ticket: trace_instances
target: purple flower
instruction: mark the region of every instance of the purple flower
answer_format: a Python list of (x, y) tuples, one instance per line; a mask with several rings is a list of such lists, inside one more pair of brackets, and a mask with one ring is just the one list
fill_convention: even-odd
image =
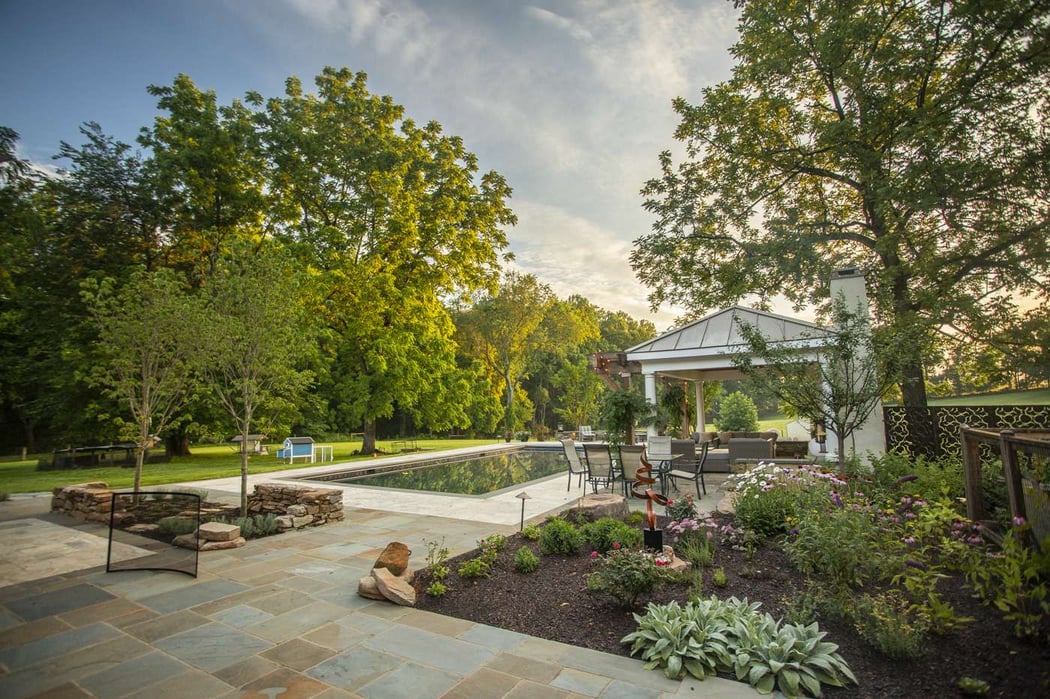
[(1024, 517), (1018, 516), (1014, 516), (1012, 521), (1013, 521), (1014, 526), (1021, 527), (1025, 525), (1026, 521)]
[(917, 541), (912, 537), (905, 537), (901, 540), (905, 543), (910, 545), (914, 545)]
[(843, 507), (843, 502), (840, 496), (837, 491), (832, 491), (831, 496), (831, 501), (838, 507)]
[(792, 529), (788, 531), (788, 535), (791, 536), (795, 536), (797, 535), (799, 530), (796, 528), (792, 528)]

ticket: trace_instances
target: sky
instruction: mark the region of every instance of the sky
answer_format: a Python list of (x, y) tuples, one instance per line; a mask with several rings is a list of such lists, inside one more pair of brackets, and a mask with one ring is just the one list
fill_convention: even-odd
[(670, 328), (680, 308), (649, 309), (648, 290), (637, 281), (628, 259), (635, 240), (649, 231), (654, 218), (643, 210), (640, 191), (646, 180), (659, 174), (658, 155), (662, 150), (681, 151), (673, 136), (678, 121), (670, 105), (675, 96), (697, 103), (702, 89), (729, 78), (732, 65), (729, 49), (736, 39), (736, 11), (728, 0), (571, 0), (528, 3), (507, 0), (0, 0), (0, 123), (20, 133), (19, 155), (48, 164), (63, 140), (77, 147), (85, 142), (77, 130), (84, 122), (99, 122), (104, 133), (130, 144), (159, 112), (146, 86), (169, 85), (182, 72), (225, 104), (253, 89), (268, 98), (282, 95), (286, 78), (296, 76), (313, 92), (313, 79), (326, 65), (368, 73), (370, 92), (391, 96), (417, 124), (435, 120), (478, 156), (480, 171), (496, 170), (508, 180), (518, 224), (507, 231), (515, 268), (536, 276), (562, 298), (578, 293), (600, 307), (652, 320), (660, 331)]

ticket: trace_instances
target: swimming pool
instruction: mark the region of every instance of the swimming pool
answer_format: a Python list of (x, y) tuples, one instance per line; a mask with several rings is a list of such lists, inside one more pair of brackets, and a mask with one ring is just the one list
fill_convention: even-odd
[(557, 474), (566, 472), (566, 461), (561, 449), (524, 448), (516, 451), (445, 458), (395, 465), (381, 472), (382, 466), (368, 471), (338, 472), (315, 476), (310, 479), (349, 485), (386, 488), (466, 495), (483, 495)]

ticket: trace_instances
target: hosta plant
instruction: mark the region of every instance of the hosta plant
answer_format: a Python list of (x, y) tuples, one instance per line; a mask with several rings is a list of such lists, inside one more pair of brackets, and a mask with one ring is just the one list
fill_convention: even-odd
[(822, 684), (842, 687), (848, 682), (856, 683), (856, 679), (846, 662), (837, 652), (838, 646), (822, 640), (826, 634), (814, 623), (807, 626), (781, 624), (765, 614), (763, 621), (749, 626), (738, 624), (736, 630), (747, 634), (734, 658), (734, 669), (738, 679), (747, 681), (761, 693), (768, 694), (775, 688), (789, 698), (806, 695), (820, 697)]
[(634, 615), (639, 629), (624, 637), (621, 642), (631, 644), (630, 655), (640, 653), (647, 669), (664, 668), (665, 675), (672, 679), (679, 679), (687, 673), (700, 680), (730, 665), (729, 640), (724, 633), (725, 625), (715, 614), (703, 614), (710, 609), (701, 609), (694, 603), (689, 603), (683, 609), (675, 600), (665, 605), (650, 603), (644, 616)]

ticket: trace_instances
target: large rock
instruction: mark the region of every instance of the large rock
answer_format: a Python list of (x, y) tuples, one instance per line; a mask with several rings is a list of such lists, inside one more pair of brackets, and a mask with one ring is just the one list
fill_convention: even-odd
[(377, 567), (372, 570), (371, 574), (374, 579), (379, 590), (385, 598), (401, 606), (414, 606), (416, 601), (415, 591), (411, 584), (403, 578), (393, 574), (386, 568)]
[(626, 518), (630, 512), (627, 500), (622, 496), (612, 493), (600, 493), (583, 496), (577, 503), (577, 514), (593, 521), (605, 517), (610, 517), (620, 519)]
[(400, 576), (407, 569), (411, 552), (406, 545), (400, 542), (390, 542), (374, 564), (373, 568), (380, 568), (388, 570), (394, 576)]
[(233, 540), (239, 538), (241, 534), (239, 526), (235, 525), (216, 522), (207, 522), (199, 526), (198, 531), (200, 538), (214, 542), (224, 542)]
[(370, 575), (361, 578), (359, 582), (358, 594), (362, 597), (369, 599), (381, 601), (386, 601), (386, 598), (379, 589), (375, 578)]
[(201, 551), (220, 550), (243, 547), (246, 543), (245, 538), (240, 537), (227, 541), (209, 541), (203, 538), (199, 538), (194, 532), (174, 537), (172, 544), (183, 548), (194, 549)]

